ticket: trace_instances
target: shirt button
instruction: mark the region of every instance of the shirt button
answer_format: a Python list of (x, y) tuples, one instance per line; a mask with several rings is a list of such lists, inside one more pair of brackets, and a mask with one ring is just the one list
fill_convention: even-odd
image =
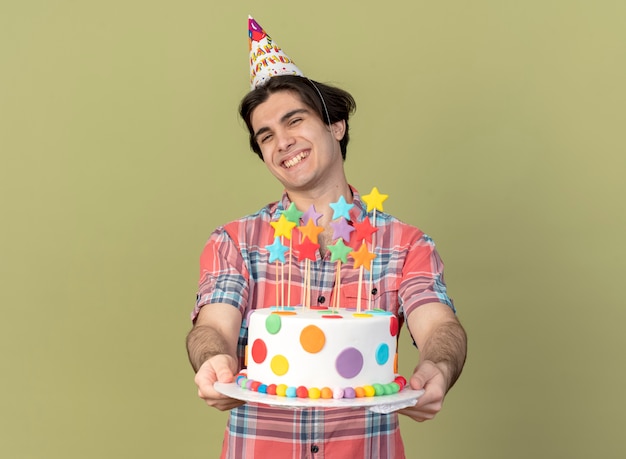
[(312, 445), (311, 448), (311, 452), (314, 453), (318, 453), (319, 451), (319, 447), (316, 445)]
[(321, 295), (318, 298), (318, 302), (319, 304), (323, 304), (325, 301), (325, 297)]
[(373, 288), (371, 291), (372, 296), (373, 295), (376, 295), (378, 291), (377, 288)]

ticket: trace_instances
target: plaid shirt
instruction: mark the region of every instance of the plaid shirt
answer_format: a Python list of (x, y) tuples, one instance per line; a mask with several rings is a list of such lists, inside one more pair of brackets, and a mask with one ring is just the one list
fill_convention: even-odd
[[(401, 322), (418, 306), (432, 302), (439, 302), (454, 307), (446, 292), (442, 262), (431, 239), (419, 230), (383, 212), (377, 211), (374, 219), (373, 210), (368, 215), (357, 191), (352, 188), (354, 207), (350, 210), (351, 221), (361, 222), (367, 215), (378, 230), (369, 248), (376, 256), (371, 265), (371, 280), (368, 270), (359, 283), (359, 270), (349, 261), (341, 265), (341, 286), (337, 300), (334, 291), (337, 262), (331, 262), (330, 252), (310, 262), (311, 304), (334, 305), (338, 299), (340, 307), (355, 307), (360, 296), (363, 308), (380, 308), (394, 313)], [(222, 458), (403, 458), (404, 454), (397, 414), (378, 414), (365, 409), (310, 409), (292, 410), (248, 403), (231, 411), (223, 445)], [(291, 204), (285, 192), (281, 201), (270, 204), (256, 213), (215, 229), (204, 249), (200, 261), (200, 279), (196, 305), (191, 315), (194, 321), (202, 307), (209, 307), (213, 303), (226, 303), (238, 308), (243, 316), (238, 346), (238, 355), (242, 369), (247, 338), (247, 316), (253, 309), (282, 304), (302, 304), (305, 278), (304, 262), (298, 262), (299, 255), (297, 243), (293, 243), (284, 263), (269, 263), (269, 251), (265, 248), (274, 241), (274, 229), (270, 224)], [(300, 232), (294, 230), (292, 241), (296, 242)]]

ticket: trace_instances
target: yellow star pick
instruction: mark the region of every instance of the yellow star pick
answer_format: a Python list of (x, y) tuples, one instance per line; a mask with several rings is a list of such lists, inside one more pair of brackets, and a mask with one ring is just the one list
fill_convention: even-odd
[(369, 212), (375, 208), (378, 210), (383, 211), (383, 203), (388, 197), (388, 195), (379, 193), (377, 187), (373, 187), (369, 195), (362, 195), (362, 200), (367, 203), (367, 212)]
[(275, 229), (274, 237), (284, 236), (288, 239), (291, 239), (292, 230), (296, 225), (296, 223), (289, 221), (282, 213), (278, 221), (270, 222), (270, 225)]

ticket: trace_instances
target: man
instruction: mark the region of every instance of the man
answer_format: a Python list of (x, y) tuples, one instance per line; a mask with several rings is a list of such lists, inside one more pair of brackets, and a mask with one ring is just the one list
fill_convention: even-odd
[[(192, 316), (194, 325), (187, 338), (187, 347), (200, 397), (218, 410), (231, 410), (222, 453), (223, 458), (259, 457), (280, 458), (320, 457), (331, 458), (403, 458), (404, 454), (397, 413), (381, 414), (364, 409), (312, 408), (293, 410), (240, 401), (220, 394), (213, 386), (216, 381), (230, 383), (242, 367), (244, 350), (247, 339), (247, 313), (252, 309), (276, 304), (271, 292), (278, 278), (264, 248), (272, 239), (269, 222), (274, 221), (293, 203), (301, 211), (312, 208), (318, 212), (318, 225), (325, 229), (319, 236), (320, 250), (311, 268), (316, 282), (313, 296), (319, 303), (332, 300), (336, 272), (327, 248), (332, 239), (331, 220), (333, 213), (331, 205), (342, 198), (353, 206), (358, 218), (365, 218), (367, 212), (359, 193), (348, 184), (343, 167), (349, 136), (349, 117), (355, 108), (354, 99), (345, 91), (312, 81), (292, 69), (285, 74), (267, 78), (259, 77), (258, 66), (253, 68), (253, 89), (241, 102), (240, 113), (249, 128), (251, 146), (286, 190), (282, 199), (249, 216), (219, 228), (212, 234), (201, 256), (201, 276), (197, 303)], [(377, 239), (394, 248), (371, 269), (373, 277), (371, 295), (376, 307), (388, 310), (407, 322), (409, 330), (420, 352), (420, 361), (409, 381), (410, 388), (426, 390), (416, 405), (399, 411), (417, 421), (432, 419), (440, 410), (446, 394), (461, 373), (466, 353), (466, 335), (457, 319), (443, 280), (443, 266), (430, 237), (381, 211), (377, 216)], [(264, 40), (269, 38), (254, 21), (249, 28)], [(304, 279), (296, 265), (295, 284)], [(265, 51), (283, 52), (273, 43)], [(350, 283), (342, 281), (342, 288), (350, 289)], [(288, 58), (274, 59), (283, 63)]]

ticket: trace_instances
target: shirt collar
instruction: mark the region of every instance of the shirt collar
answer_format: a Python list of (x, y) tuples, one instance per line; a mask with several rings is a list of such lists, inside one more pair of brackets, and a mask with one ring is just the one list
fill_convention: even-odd
[[(350, 213), (353, 218), (353, 221), (355, 221), (355, 216), (357, 221), (364, 219), (367, 213), (366, 211), (366, 207), (363, 202), (359, 193), (353, 185), (349, 185), (351, 191), (353, 196), (353, 202), (354, 206)], [(277, 211), (279, 214), (288, 209), (291, 203), (286, 190), (284, 190), (281, 200), (278, 202)]]

